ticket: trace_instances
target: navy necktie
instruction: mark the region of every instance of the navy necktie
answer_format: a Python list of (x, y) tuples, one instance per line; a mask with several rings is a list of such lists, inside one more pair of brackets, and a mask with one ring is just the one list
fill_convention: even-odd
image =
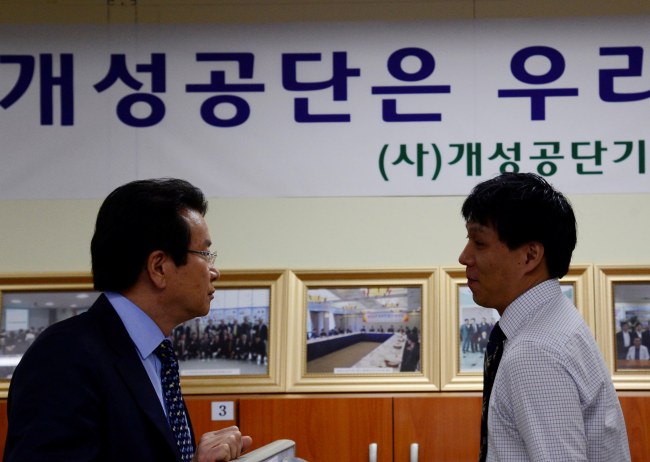
[(181, 392), (180, 385), (178, 362), (170, 340), (166, 339), (156, 348), (155, 353), (161, 361), (161, 381), (164, 400), (166, 405), (169, 423), (177, 444), (183, 462), (191, 461), (194, 451), (194, 447), (188, 425), (188, 420), (186, 416), (185, 408)]
[(487, 448), (488, 444), (487, 433), (487, 423), (489, 402), (492, 388), (498, 367), (503, 351), (503, 343), (506, 338), (497, 321), (491, 332), (486, 349), (484, 359), (484, 372), (483, 395), (481, 426), (481, 441), (479, 458), (479, 462), (485, 462), (487, 455)]

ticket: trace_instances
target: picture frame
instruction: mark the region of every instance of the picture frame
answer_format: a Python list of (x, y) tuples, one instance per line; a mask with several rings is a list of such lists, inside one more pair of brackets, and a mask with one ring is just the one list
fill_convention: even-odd
[(67, 273), (60, 274), (0, 275), (0, 398), (7, 398), (12, 374), (25, 351), (42, 330), (54, 323), (86, 311), (100, 294), (94, 291), (91, 275), (84, 273)]
[(437, 293), (437, 269), (401, 269), (396, 270), (297, 271), (290, 273), (288, 283), (289, 298), (288, 351), (287, 387), (290, 392), (392, 391), (439, 391), (439, 359)]
[[(215, 283), (216, 291), (208, 315), (188, 321), (176, 329), (190, 328), (192, 332), (203, 335), (210, 324), (218, 328), (220, 324), (225, 324), (232, 341), (230, 347), (219, 350), (211, 346), (208, 359), (201, 349), (190, 357), (179, 358), (181, 385), (184, 394), (262, 393), (281, 392), (285, 390), (285, 362), (282, 357), (283, 345), (283, 329), (286, 323), (286, 270), (249, 271), (245, 270), (223, 270)], [(251, 342), (248, 348), (238, 349), (237, 344), (245, 335)], [(243, 324), (246, 317), (251, 324), (249, 331)], [(179, 338), (177, 332), (173, 335), (175, 347)], [(235, 332), (234, 324), (238, 324), (240, 332)]]
[[(178, 358), (183, 394), (284, 392), (284, 362), (281, 356), (282, 330), (285, 323), (285, 298), (286, 294), (284, 270), (246, 271), (232, 271), (224, 270), (214, 284), (216, 288), (215, 297), (212, 302), (215, 308), (205, 317), (189, 321), (185, 324), (200, 328), (220, 309), (217, 305), (227, 299), (245, 298), (259, 300), (259, 293), (265, 294), (264, 307), (247, 306), (250, 313), (263, 313), (267, 334), (265, 343), (266, 357), (261, 357), (259, 365), (256, 358), (241, 362), (251, 369), (238, 368), (232, 360), (226, 367), (222, 358), (201, 362), (199, 358)], [(92, 275), (84, 273), (65, 274), (15, 275), (0, 276), (0, 398), (7, 398), (10, 382), (10, 377), (28, 345), (39, 332), (53, 323), (87, 310), (99, 295), (93, 288)], [(14, 333), (26, 338), (29, 331), (29, 339), (16, 346), (12, 340)], [(241, 313), (240, 306), (232, 306), (228, 313), (229, 319)]]
[[(612, 380), (617, 390), (650, 390), (650, 359), (634, 358), (637, 349), (633, 349), (632, 357), (628, 357), (630, 347), (634, 345), (634, 336), (639, 326), (641, 331), (641, 345), (650, 351), (650, 271), (650, 267), (631, 265), (626, 266), (600, 265), (595, 268), (598, 287), (596, 311), (598, 315), (597, 322), (598, 330), (597, 335), (605, 360), (612, 374)], [(627, 323), (628, 336), (623, 335), (624, 323)]]
[[(471, 292), (468, 288), (464, 267), (449, 267), (441, 269), (441, 334), (442, 353), (441, 362), (441, 390), (446, 391), (480, 391), (483, 387), (483, 351), (493, 324), (501, 318), (496, 310), (480, 307), (473, 302)], [(590, 328), (595, 335), (593, 285), (593, 267), (589, 265), (571, 265), (569, 271), (560, 281), (563, 291), (572, 300)], [(476, 318), (475, 329), (461, 329), (467, 318), (472, 325), (471, 318)], [(481, 324), (484, 317), (487, 325)], [(482, 335), (482, 340), (475, 335)], [(462, 338), (468, 332), (473, 332)]]

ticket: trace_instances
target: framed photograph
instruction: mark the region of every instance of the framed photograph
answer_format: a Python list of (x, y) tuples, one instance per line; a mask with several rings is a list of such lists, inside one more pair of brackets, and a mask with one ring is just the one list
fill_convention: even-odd
[[(280, 354), (281, 327), (284, 323), (285, 289), (283, 271), (223, 271), (215, 285), (217, 289), (208, 315), (187, 322), (175, 328), (172, 335), (179, 361), (183, 394), (262, 392), (284, 391), (284, 363)], [(100, 294), (93, 291), (92, 277), (86, 273), (65, 275), (0, 276), (1, 327), (0, 332), (0, 397), (6, 397), (12, 373), (26, 349), (42, 330), (54, 323), (86, 311)]]
[(290, 309), (287, 341), (289, 358), (288, 391), (356, 391), (435, 390), (439, 389), (437, 331), (438, 323), (436, 270), (351, 271), (303, 271), (291, 273), (289, 277)]
[(597, 303), (598, 321), (598, 338), (606, 361), (612, 373), (613, 381), (618, 390), (645, 390), (650, 389), (650, 321), (650, 267), (628, 266), (598, 266), (597, 271), (598, 293)]
[(172, 336), (178, 359), (183, 393), (190, 394), (265, 392), (275, 392), (284, 391), (284, 362), (281, 352), (282, 327), (285, 322), (285, 277), (283, 271), (232, 271), (224, 270), (215, 285), (216, 289), (208, 315), (188, 321), (175, 329)]
[[(461, 390), (482, 390), (483, 382), (483, 363), (485, 348), (493, 326), (501, 317), (496, 310), (478, 306), (473, 300), (472, 294), (468, 287), (464, 268), (443, 268), (441, 272), (441, 284), (443, 296), (441, 303), (441, 338), (442, 346), (441, 369), (441, 388), (446, 391)], [(572, 300), (593, 332), (593, 301), (591, 284), (593, 272), (591, 265), (573, 265), (568, 274), (560, 281), (563, 292)]]
[(41, 274), (43, 275), (19, 276), (0, 276), (0, 398), (7, 398), (11, 377), (23, 354), (39, 334), (47, 327), (57, 322), (84, 312), (93, 304), (99, 294), (93, 291), (92, 278), (87, 274), (77, 274), (53, 275)]

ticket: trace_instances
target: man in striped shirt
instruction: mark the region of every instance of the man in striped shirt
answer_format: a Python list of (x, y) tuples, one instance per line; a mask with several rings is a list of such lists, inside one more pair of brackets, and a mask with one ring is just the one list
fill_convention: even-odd
[(466, 266), (466, 277), (475, 302), (483, 307), (496, 309), (502, 317), (498, 324), (505, 338), (501, 348), (502, 354), (484, 410), (486, 426), (482, 433), (481, 461), (572, 461), (606, 462), (631, 461), (625, 422), (611, 377), (591, 332), (571, 300), (562, 293), (559, 281), (567, 272), (577, 240), (575, 215), (567, 199), (536, 174), (505, 173), (477, 185), (464, 202), (461, 210), (466, 223), (468, 241), (459, 258), (460, 263)]

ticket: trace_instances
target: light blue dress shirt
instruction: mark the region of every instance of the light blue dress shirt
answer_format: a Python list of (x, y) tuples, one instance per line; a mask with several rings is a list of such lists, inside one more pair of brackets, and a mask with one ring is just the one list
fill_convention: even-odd
[(140, 358), (154, 388), (164, 410), (167, 413), (162, 392), (161, 379), (160, 375), (161, 365), (160, 361), (154, 351), (164, 339), (165, 337), (161, 330), (149, 316), (136, 305), (125, 297), (118, 293), (112, 292), (106, 292), (105, 294), (122, 321), (128, 333), (135, 345)]

